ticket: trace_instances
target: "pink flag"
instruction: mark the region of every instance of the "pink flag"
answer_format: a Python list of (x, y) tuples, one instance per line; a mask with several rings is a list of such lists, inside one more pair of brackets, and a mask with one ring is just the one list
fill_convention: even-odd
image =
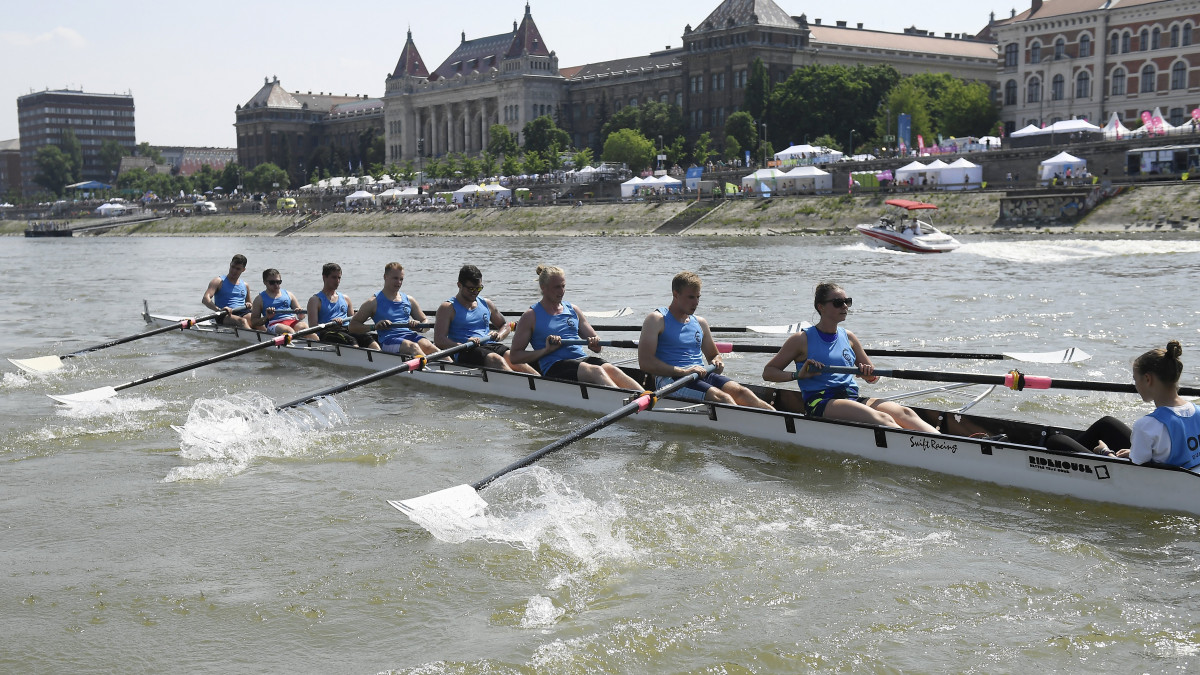
[(917, 135), (918, 144), (918, 148), (919, 154), (924, 154), (925, 146), (922, 134)]

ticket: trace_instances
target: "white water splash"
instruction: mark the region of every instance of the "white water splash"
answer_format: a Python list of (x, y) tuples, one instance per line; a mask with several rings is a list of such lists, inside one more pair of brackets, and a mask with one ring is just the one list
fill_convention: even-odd
[(0, 380), (0, 389), (19, 389), (27, 387), (34, 381), (33, 377), (23, 372), (5, 372)]
[(134, 413), (138, 413), (156, 410), (161, 408), (166, 404), (163, 400), (152, 397), (136, 396), (114, 397), (96, 401), (88, 401), (73, 403), (69, 405), (56, 405), (54, 409), (58, 416), (70, 419), (88, 419), (110, 417), (134, 421)]
[(550, 598), (541, 595), (530, 598), (520, 624), (521, 628), (540, 628), (553, 625), (557, 620), (565, 614), (565, 609), (555, 606)]
[[(487, 497), (493, 501), (485, 510), (476, 509), (474, 504), (463, 504), (464, 509), (452, 508), (459, 504), (430, 500), (408, 516), (440, 540), (455, 544), (473, 540), (502, 543), (537, 554), (543, 547), (571, 556), (591, 568), (606, 560), (631, 560), (634, 552), (615, 523), (626, 515), (624, 508), (614, 500), (601, 504), (575, 493), (562, 477), (540, 467), (531, 467), (497, 482), (487, 489)], [(465, 502), (463, 495), (455, 495), (455, 502)]]
[(1065, 262), (1120, 256), (1186, 254), (1200, 253), (1200, 242), (1183, 240), (1134, 239), (1092, 240), (1085, 239), (1063, 240), (1037, 239), (1033, 240), (969, 243), (963, 245), (955, 254), (960, 255), (964, 254), (1014, 262), (1035, 262), (1042, 263)]
[(200, 480), (224, 477), (243, 472), (255, 458), (295, 456), (304, 453), (315, 433), (347, 422), (347, 415), (332, 398), (323, 398), (306, 405), (277, 412), (273, 402), (265, 396), (251, 392), (215, 399), (200, 399), (195, 402), (184, 425), (173, 427), (180, 436), (181, 457), (199, 462), (195, 465), (173, 468), (163, 481)]

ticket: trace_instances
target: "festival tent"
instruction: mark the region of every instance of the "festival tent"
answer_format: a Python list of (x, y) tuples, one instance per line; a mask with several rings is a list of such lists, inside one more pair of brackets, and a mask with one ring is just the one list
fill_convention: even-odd
[(954, 190), (979, 188), (982, 184), (982, 167), (964, 158), (960, 158), (943, 169), (939, 181), (944, 188)]
[(360, 190), (348, 195), (345, 199), (346, 207), (361, 202), (374, 203), (375, 199), (374, 195), (368, 192)]
[(776, 191), (779, 189), (777, 183), (778, 179), (784, 177), (785, 173), (773, 168), (760, 169), (742, 178), (742, 185), (750, 187), (760, 192)]
[(1048, 183), (1056, 174), (1064, 177), (1068, 169), (1075, 175), (1081, 175), (1086, 169), (1086, 160), (1078, 158), (1064, 151), (1055, 156), (1040, 163), (1039, 168), (1039, 177), (1043, 183)]
[(1130, 133), (1129, 129), (1123, 125), (1119, 118), (1117, 113), (1113, 112), (1109, 120), (1102, 129), (1105, 139), (1110, 140), (1117, 140), (1128, 137)]
[(1009, 137), (1014, 138), (1018, 138), (1037, 134), (1041, 133), (1042, 129), (1036, 125), (1031, 123), (1025, 127), (1012, 133)]
[[(800, 166), (790, 170), (784, 175), (791, 186), (787, 189), (805, 192), (819, 192), (824, 193), (832, 190), (832, 174), (812, 166)], [(780, 184), (782, 189), (785, 178), (781, 177)]]
[(801, 162), (815, 164), (828, 163), (840, 161), (844, 157), (844, 153), (826, 147), (805, 144), (801, 145), (793, 145), (780, 152), (775, 153), (774, 157), (785, 165), (791, 166)]
[(983, 136), (978, 139), (979, 143), (983, 145), (985, 149), (1000, 149), (1002, 141), (999, 137), (991, 136)]
[(396, 181), (389, 175), (384, 174), (381, 178), (377, 180), (377, 184), (386, 186), (394, 184)]
[(621, 198), (627, 198), (632, 197), (636, 191), (645, 181), (639, 177), (635, 176), (621, 184)]
[(401, 191), (397, 189), (393, 188), (379, 193), (376, 198), (382, 201), (397, 202), (401, 195)]
[(942, 171), (950, 166), (940, 159), (936, 159), (926, 166), (925, 174), (926, 180), (929, 185), (940, 185), (945, 179)]
[(895, 170), (894, 177), (895, 182), (900, 183), (911, 181), (911, 184), (919, 184), (924, 173), (927, 169), (927, 166), (915, 160), (908, 164)]
[(453, 192), (453, 201), (457, 203), (463, 203), (466, 198), (472, 197), (481, 190), (480, 186), (473, 184), (468, 184)]
[(490, 198), (496, 201), (507, 198), (511, 198), (512, 194), (512, 190), (496, 183), (491, 183), (480, 188), (480, 193), (485, 193), (490, 196)]
[(123, 215), (128, 209), (128, 207), (122, 204), (114, 203), (104, 203), (94, 210), (96, 213), (102, 216), (114, 216)]
[(404, 198), (411, 198), (418, 197), (420, 194), (419, 188), (415, 186), (409, 186), (400, 191), (398, 196)]
[(586, 183), (592, 181), (599, 172), (599, 170), (590, 166), (585, 166), (576, 172), (577, 181)]

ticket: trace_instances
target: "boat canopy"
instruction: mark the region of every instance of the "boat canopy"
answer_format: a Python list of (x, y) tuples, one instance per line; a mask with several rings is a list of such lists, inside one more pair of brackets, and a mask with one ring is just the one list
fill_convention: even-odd
[(938, 208), (936, 205), (909, 200), (899, 199), (886, 200), (885, 204), (904, 208), (911, 211), (914, 210), (921, 210), (926, 209), (935, 210)]

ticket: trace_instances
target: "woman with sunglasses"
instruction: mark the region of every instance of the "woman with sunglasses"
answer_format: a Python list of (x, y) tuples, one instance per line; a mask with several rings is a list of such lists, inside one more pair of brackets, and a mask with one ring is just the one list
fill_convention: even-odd
[[(825, 366), (858, 366), (860, 375), (869, 383), (876, 381), (872, 364), (856, 335), (837, 325), (846, 320), (853, 301), (838, 284), (822, 283), (817, 286), (814, 296), (814, 306), (820, 318), (817, 324), (791, 335), (764, 368), (763, 379), (774, 382), (797, 380), (804, 399), (804, 411), (807, 415), (937, 433), (935, 429), (909, 408), (894, 402), (860, 396), (853, 375), (822, 372)], [(795, 371), (785, 370), (792, 364), (798, 365)]]

